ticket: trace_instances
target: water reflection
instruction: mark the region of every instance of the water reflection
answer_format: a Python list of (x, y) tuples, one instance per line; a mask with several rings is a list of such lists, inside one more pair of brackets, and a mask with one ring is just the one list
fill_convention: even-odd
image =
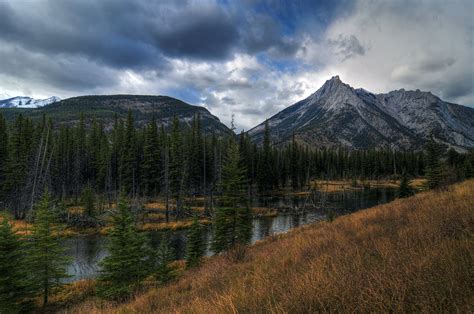
[[(273, 234), (283, 233), (293, 228), (325, 219), (328, 209), (332, 209), (339, 215), (348, 213), (391, 201), (395, 198), (395, 191), (391, 189), (371, 189), (362, 191), (347, 191), (321, 194), (315, 197), (299, 196), (257, 198), (251, 202), (254, 207), (288, 208), (301, 208), (305, 203), (307, 210), (282, 214), (275, 217), (261, 217), (253, 219), (253, 226), (252, 243)], [(67, 255), (71, 256), (73, 261), (67, 271), (72, 276), (68, 281), (73, 281), (97, 276), (99, 271), (98, 263), (107, 255), (108, 238), (103, 236), (82, 236), (64, 239), (63, 244), (67, 251)], [(184, 259), (186, 250), (186, 232), (181, 230), (167, 233), (171, 245), (174, 249), (176, 259)], [(164, 232), (151, 232), (149, 236), (152, 247), (157, 249), (164, 236)], [(206, 227), (204, 235), (207, 241), (206, 255), (212, 255), (210, 244), (212, 240), (212, 227)]]

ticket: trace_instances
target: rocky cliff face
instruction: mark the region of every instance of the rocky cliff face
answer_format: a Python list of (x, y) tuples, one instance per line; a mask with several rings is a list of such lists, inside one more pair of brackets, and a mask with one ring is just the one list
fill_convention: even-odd
[[(297, 141), (316, 148), (342, 146), (353, 149), (360, 149), (388, 147), (405, 150), (414, 149), (420, 149), (425, 141), (432, 135), (437, 141), (459, 150), (463, 150), (474, 147), (474, 109), (445, 102), (428, 92), (399, 90), (383, 94), (374, 94), (362, 89), (355, 89), (341, 81), (339, 77), (335, 76), (326, 82), (322, 87), (309, 97), (291, 106), (271, 117), (268, 121), (273, 142), (277, 144), (282, 144), (289, 141), (294, 136)], [(248, 132), (255, 141), (259, 142), (263, 139), (264, 122)]]

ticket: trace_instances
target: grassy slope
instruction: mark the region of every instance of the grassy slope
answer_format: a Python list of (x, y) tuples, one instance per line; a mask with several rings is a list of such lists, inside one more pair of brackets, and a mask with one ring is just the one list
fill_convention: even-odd
[(232, 264), (225, 256), (210, 258), (201, 269), (189, 272), (169, 286), (152, 290), (140, 296), (118, 309), (108, 305), (100, 307), (93, 302), (83, 303), (72, 311), (96, 313), (104, 310), (142, 313), (161, 312), (206, 313), (241, 312), (290, 312), (295, 313), (321, 311), (368, 312), (404, 311), (425, 312), (453, 311), (470, 312), (474, 311), (474, 272), (473, 263), (474, 243), (472, 238), (474, 226), (474, 179), (451, 187), (447, 191), (421, 193), (409, 199), (404, 199), (338, 218), (332, 223), (322, 223), (296, 229), (288, 234), (272, 237), (250, 248), (246, 261)]

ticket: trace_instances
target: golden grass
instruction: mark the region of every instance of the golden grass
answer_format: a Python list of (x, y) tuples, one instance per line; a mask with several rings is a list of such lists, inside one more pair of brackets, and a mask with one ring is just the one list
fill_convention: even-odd
[[(373, 188), (399, 188), (400, 180), (364, 180), (366, 181), (357, 180), (357, 186), (353, 186), (353, 180), (331, 180), (327, 181), (323, 180), (313, 180), (312, 183), (314, 187), (324, 192), (338, 192), (346, 190), (356, 190), (364, 188), (364, 185)], [(412, 180), (410, 184), (412, 188), (419, 190), (423, 189), (426, 183), (426, 179), (418, 178)]]
[[(165, 223), (167, 222), (155, 223), (145, 223), (138, 228), (142, 231), (150, 231), (171, 230), (177, 230), (189, 228), (192, 224), (194, 220), (186, 220), (182, 221), (172, 222)], [(212, 222), (209, 220), (205, 219), (201, 219), (198, 221), (202, 224), (209, 224)]]
[[(65, 307), (82, 302), (87, 298), (92, 296), (95, 294), (96, 280), (79, 280), (64, 286), (56, 293), (51, 296), (49, 300), (51, 307)], [(42, 305), (42, 298), (38, 298), (37, 303), (38, 307)]]
[(263, 217), (274, 217), (278, 216), (279, 213), (278, 210), (270, 208), (264, 207), (252, 207), (252, 213), (254, 216)]
[(333, 223), (325, 222), (295, 229), (287, 234), (271, 237), (249, 248), (246, 259), (238, 263), (232, 263), (224, 256), (210, 258), (200, 269), (188, 271), (177, 281), (163, 288), (156, 288), (133, 299), (130, 303), (115, 307), (110, 304), (100, 304), (90, 301), (68, 310), (69, 312), (108, 313), (256, 313), (265, 312), (286, 313), (333, 312), (474, 312), (474, 300), (473, 234), (474, 226), (474, 179), (451, 187), (446, 191), (427, 192), (338, 218)]

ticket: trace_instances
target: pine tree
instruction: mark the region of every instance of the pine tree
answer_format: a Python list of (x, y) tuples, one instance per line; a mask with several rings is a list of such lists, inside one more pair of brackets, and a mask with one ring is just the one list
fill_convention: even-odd
[(267, 192), (271, 190), (275, 184), (274, 185), (273, 168), (273, 160), (270, 135), (270, 131), (268, 123), (268, 119), (265, 123), (265, 128), (263, 146), (260, 158), (259, 157), (258, 174), (258, 185), (261, 192)]
[(0, 112), (0, 203), (4, 196), (6, 188), (4, 186), (6, 178), (7, 169), (8, 163), (8, 134), (7, 125), (5, 120), (2, 114)]
[(411, 187), (410, 186), (410, 180), (405, 170), (402, 174), (402, 177), (399, 186), (398, 192), (398, 196), (402, 198), (408, 197), (412, 195), (413, 195), (413, 191)]
[(156, 250), (152, 256), (152, 260), (153, 262), (152, 267), (152, 272), (155, 276), (157, 280), (160, 284), (165, 284), (172, 280), (176, 275), (176, 270), (172, 263), (175, 257), (173, 249), (171, 247), (168, 234), (165, 234), (161, 240), (158, 250)]
[(249, 205), (237, 209), (236, 216), (237, 214), (236, 220), (237, 218), (236, 225), (236, 242), (242, 244), (246, 245), (250, 243), (252, 235), (253, 218), (252, 211)]
[(169, 187), (172, 195), (176, 201), (176, 219), (178, 220), (181, 215), (181, 211), (184, 185), (186, 173), (185, 172), (186, 167), (185, 166), (186, 161), (184, 157), (185, 153), (183, 142), (182, 135), (178, 118), (176, 116), (173, 120), (171, 134), (170, 138), (169, 153), (169, 159), (170, 157), (169, 166)]
[(54, 234), (56, 230), (55, 224), (57, 220), (51, 201), (49, 192), (45, 191), (39, 202), (35, 215), (35, 219), (31, 236), (29, 238), (29, 249), (27, 261), (29, 269), (33, 270), (31, 282), (37, 285), (37, 288), (43, 298), (43, 306), (48, 305), (48, 299), (53, 290), (57, 289), (62, 285), (61, 280), (67, 278), (66, 268), (70, 262), (69, 258), (64, 255), (64, 250), (60, 245), (58, 234)]
[(427, 144), (425, 148), (426, 152), (426, 170), (425, 172), (427, 180), (427, 184), (428, 188), (433, 189), (439, 187), (441, 184), (443, 179), (442, 166), (441, 160), (442, 150), (441, 146), (437, 143), (436, 143), (432, 137)]
[(203, 231), (197, 217), (195, 217), (193, 223), (190, 228), (188, 232), (187, 241), (187, 254), (186, 265), (188, 268), (195, 267), (200, 265), (205, 252), (205, 245), (203, 237)]
[(0, 313), (15, 313), (26, 309), (26, 301), (31, 297), (28, 284), (29, 284), (28, 276), (25, 265), (25, 251), (20, 239), (14, 232), (6, 216), (3, 216), (0, 228)]
[(156, 122), (154, 116), (153, 116), (150, 124), (146, 127), (144, 140), (142, 170), (142, 179), (143, 183), (144, 191), (148, 196), (156, 196), (159, 190), (160, 167), (161, 158), (160, 145), (157, 127)]
[(214, 221), (214, 236), (212, 245), (212, 249), (215, 253), (219, 253), (232, 247), (237, 243), (246, 244), (249, 240), (249, 227), (251, 229), (251, 212), (250, 208), (242, 209), (244, 196), (245, 176), (246, 170), (240, 165), (240, 158), (239, 147), (232, 138), (227, 149), (227, 157), (224, 165), (222, 171), (221, 187), (223, 192), (223, 207), (219, 207), (216, 211)]
[(89, 185), (84, 189), (82, 197), (82, 201), (84, 208), (84, 213), (88, 216), (94, 218), (96, 214), (95, 201), (94, 193), (91, 186)]
[(136, 135), (133, 116), (131, 110), (128, 111), (127, 119), (123, 141), (123, 145), (121, 148), (120, 173), (120, 180), (121, 188), (128, 195), (135, 195), (136, 190), (136, 184), (138, 180), (138, 174), (136, 164)]
[(139, 234), (131, 211), (129, 206), (126, 202), (123, 194), (119, 200), (117, 212), (113, 216), (112, 229), (109, 236), (110, 240), (109, 251), (109, 255), (100, 263), (101, 269), (101, 274), (99, 278), (98, 292), (102, 297), (114, 299), (124, 299), (130, 295), (133, 290), (139, 286), (141, 280), (145, 278), (148, 273), (146, 265), (147, 253), (145, 237), (141, 234)]

